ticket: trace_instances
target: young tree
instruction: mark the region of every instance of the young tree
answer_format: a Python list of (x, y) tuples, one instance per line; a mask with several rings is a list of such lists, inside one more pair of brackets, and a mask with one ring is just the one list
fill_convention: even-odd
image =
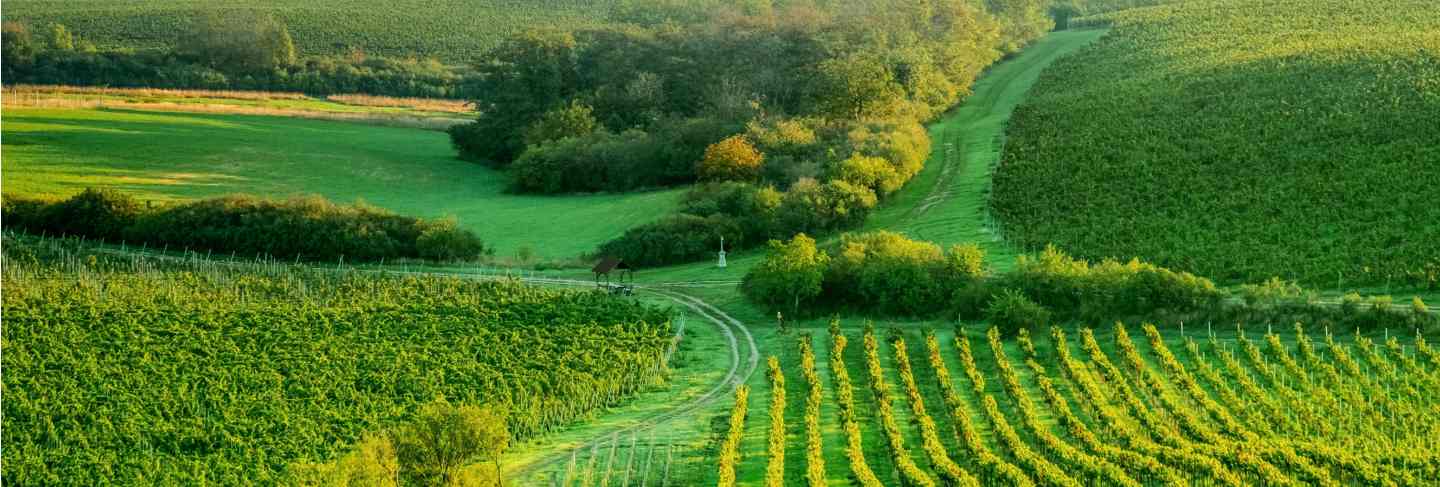
[(403, 475), (415, 485), (455, 485), (461, 482), (460, 468), (474, 460), (481, 459), (492, 461), (498, 478), (500, 457), (508, 446), (510, 436), (504, 414), (490, 406), (483, 407), (470, 405), (452, 406), (442, 398), (422, 407), (415, 421), (392, 433), (392, 441)]
[(48, 47), (52, 49), (69, 51), (74, 49), (74, 40), (73, 36), (63, 24), (53, 23), (49, 25), (47, 40), (48, 42)]
[(752, 181), (758, 178), (764, 155), (756, 149), (744, 135), (735, 135), (710, 145), (706, 150), (703, 159), (697, 164), (696, 171), (698, 177), (703, 180), (726, 181)]
[(824, 275), (830, 260), (829, 255), (817, 248), (815, 240), (802, 233), (797, 235), (788, 242), (771, 240), (766, 258), (745, 276), (742, 289), (755, 300), (776, 306), (790, 303), (793, 312), (798, 313), (799, 304), (821, 294)]

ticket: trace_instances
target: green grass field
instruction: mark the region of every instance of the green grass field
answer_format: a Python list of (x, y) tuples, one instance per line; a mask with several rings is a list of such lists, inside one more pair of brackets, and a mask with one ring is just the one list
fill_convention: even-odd
[(194, 19), (209, 12), (248, 11), (272, 14), (287, 24), (301, 54), (347, 54), (353, 46), (367, 53), (401, 57), (433, 57), (457, 64), (467, 63), (506, 36), (533, 27), (567, 28), (599, 23), (607, 19), (613, 0), (509, 0), (476, 2), (464, 0), (404, 0), (338, 4), (321, 0), (241, 0), (218, 7), (208, 0), (75, 0), (71, 1), (15, 0), (6, 3), (6, 21), (23, 21), (39, 27), (55, 21), (103, 48), (151, 48), (171, 46)]
[(559, 259), (575, 257), (632, 226), (670, 212), (680, 190), (628, 194), (549, 197), (504, 194), (506, 179), (502, 173), (456, 159), (445, 134), (433, 131), (275, 117), (170, 113), (109, 109), (5, 108), (4, 119), (3, 191), (5, 195), (63, 197), (89, 186), (118, 188), (143, 199), (176, 200), (242, 192), (276, 197), (300, 194), (318, 194), (339, 202), (363, 201), (404, 214), (431, 217), (452, 215), (507, 257), (526, 247), (539, 257)]

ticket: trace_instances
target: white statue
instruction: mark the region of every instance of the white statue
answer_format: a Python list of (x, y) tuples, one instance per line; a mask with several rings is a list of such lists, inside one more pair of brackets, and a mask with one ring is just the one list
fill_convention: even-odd
[(723, 235), (720, 240), (720, 249), (718, 253), (718, 259), (717, 268), (727, 268), (726, 256), (726, 252), (724, 248), (724, 240)]

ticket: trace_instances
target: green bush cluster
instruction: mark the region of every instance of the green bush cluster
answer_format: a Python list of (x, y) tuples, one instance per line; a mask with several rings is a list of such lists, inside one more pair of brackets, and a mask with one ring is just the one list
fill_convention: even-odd
[(1183, 272), (1178, 272), (1134, 259), (1124, 263), (1108, 260), (1093, 265), (1087, 261), (1071, 257), (1053, 246), (1048, 246), (1037, 255), (1023, 255), (1018, 258), (1016, 270), (999, 278), (1001, 286), (1021, 290), (1029, 297), (1053, 310), (1062, 318), (1099, 320), (1152, 313), (1158, 310), (1187, 313), (1216, 308), (1229, 295), (1208, 279)]
[(66, 200), (50, 202), (5, 198), (2, 212), (6, 227), (38, 234), (80, 236), (112, 242), (239, 255), (249, 258), (259, 255), (288, 260), (370, 262), (388, 259), (471, 260), (488, 252), (482, 241), (469, 230), (460, 229), (454, 219), (430, 220), (398, 215), (367, 205), (337, 205), (317, 196), (275, 201), (244, 195), (236, 195), (144, 209), (134, 198), (113, 190), (88, 189)]
[(1127, 263), (1107, 261), (1094, 265), (1071, 257), (1052, 247), (1034, 256), (1020, 256), (1016, 271), (995, 275), (984, 264), (984, 251), (974, 244), (956, 245), (945, 251), (933, 243), (912, 240), (893, 232), (843, 235), (837, 247), (828, 251), (816, 249), (813, 240), (796, 238), (787, 244), (774, 243), (765, 260), (745, 277), (747, 295), (758, 302), (774, 306), (785, 303), (767, 295), (784, 294), (776, 284), (751, 290), (750, 282), (800, 282), (802, 278), (783, 275), (798, 255), (808, 255), (810, 250), (798, 251), (795, 246), (806, 246), (825, 255), (823, 288), (810, 300), (812, 312), (842, 309), (893, 316), (952, 317), (999, 320), (1009, 326), (1050, 324), (1054, 320), (1104, 320), (1166, 312), (1184, 314), (1208, 312), (1219, 307), (1228, 294), (1206, 279), (1133, 260)]

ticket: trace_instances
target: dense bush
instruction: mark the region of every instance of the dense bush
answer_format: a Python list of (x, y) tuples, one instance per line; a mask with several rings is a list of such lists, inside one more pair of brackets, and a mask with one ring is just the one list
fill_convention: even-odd
[(6, 228), (41, 234), (81, 236), (117, 242), (243, 255), (247, 257), (262, 256), (309, 261), (373, 262), (385, 259), (416, 258), (439, 260), (475, 259), (487, 252), (483, 244), (471, 231), (460, 229), (454, 220), (428, 220), (398, 215), (368, 205), (337, 205), (319, 197), (293, 198), (281, 202), (240, 195), (188, 202), (152, 209), (143, 209), (132, 197), (113, 191), (91, 189), (59, 202), (37, 202), (6, 198), (3, 216)]
[[(898, 234), (887, 232), (843, 235), (837, 248), (828, 251), (815, 249), (814, 241), (802, 234), (787, 243), (770, 241), (771, 249), (762, 263), (747, 274), (742, 288), (752, 300), (774, 307), (795, 308), (794, 304), (800, 300), (810, 301), (809, 309), (816, 310), (846, 308), (888, 315), (928, 315), (945, 312), (953, 290), (982, 282), (988, 272), (983, 265), (983, 251), (974, 245), (958, 245), (945, 252), (932, 243), (910, 240)], [(813, 293), (793, 275), (813, 271), (824, 278)], [(783, 288), (794, 292), (777, 292)]]
[(985, 318), (992, 325), (999, 328), (1003, 333), (1014, 333), (1021, 329), (1032, 329), (1042, 327), (1051, 323), (1052, 313), (1047, 309), (1029, 298), (1022, 292), (1011, 289), (1005, 289), (993, 295), (985, 308)]
[(92, 238), (111, 240), (123, 239), (128, 229), (134, 225), (141, 212), (141, 206), (136, 200), (113, 190), (89, 188), (66, 200), (54, 202), (5, 198), (3, 210), (4, 223), (7, 227), (29, 230), (35, 233), (58, 235), (86, 236)]
[(1109, 260), (1093, 265), (1086, 261), (1073, 258), (1053, 246), (1048, 246), (1038, 255), (1023, 255), (1018, 258), (1016, 270), (1000, 278), (1002, 285), (1022, 291), (1030, 298), (1068, 318), (1099, 318), (1147, 313), (1159, 310), (1178, 312), (1194, 312), (1218, 306), (1227, 295), (1209, 280), (1183, 272), (1176, 272), (1137, 260), (1122, 263)]
[(713, 181), (753, 181), (758, 178), (764, 157), (745, 137), (736, 135), (726, 138), (707, 147), (703, 156), (696, 166), (696, 174), (699, 179)]
[(941, 302), (940, 274), (945, 268), (945, 257), (940, 248), (933, 243), (909, 240), (898, 234), (887, 232), (862, 234), (845, 234), (835, 254), (825, 279), (825, 298), (836, 303), (844, 303), (886, 314), (924, 314)]
[[(710, 119), (699, 118), (676, 122), (663, 130), (651, 132), (628, 130), (618, 133), (600, 130), (588, 134), (551, 140), (531, 147), (511, 164), (511, 190), (524, 193), (616, 192), (671, 185), (695, 180), (694, 163), (701, 158), (707, 147), (742, 128), (738, 125), (725, 123)], [(470, 130), (471, 125), (461, 125), (451, 130)]]

